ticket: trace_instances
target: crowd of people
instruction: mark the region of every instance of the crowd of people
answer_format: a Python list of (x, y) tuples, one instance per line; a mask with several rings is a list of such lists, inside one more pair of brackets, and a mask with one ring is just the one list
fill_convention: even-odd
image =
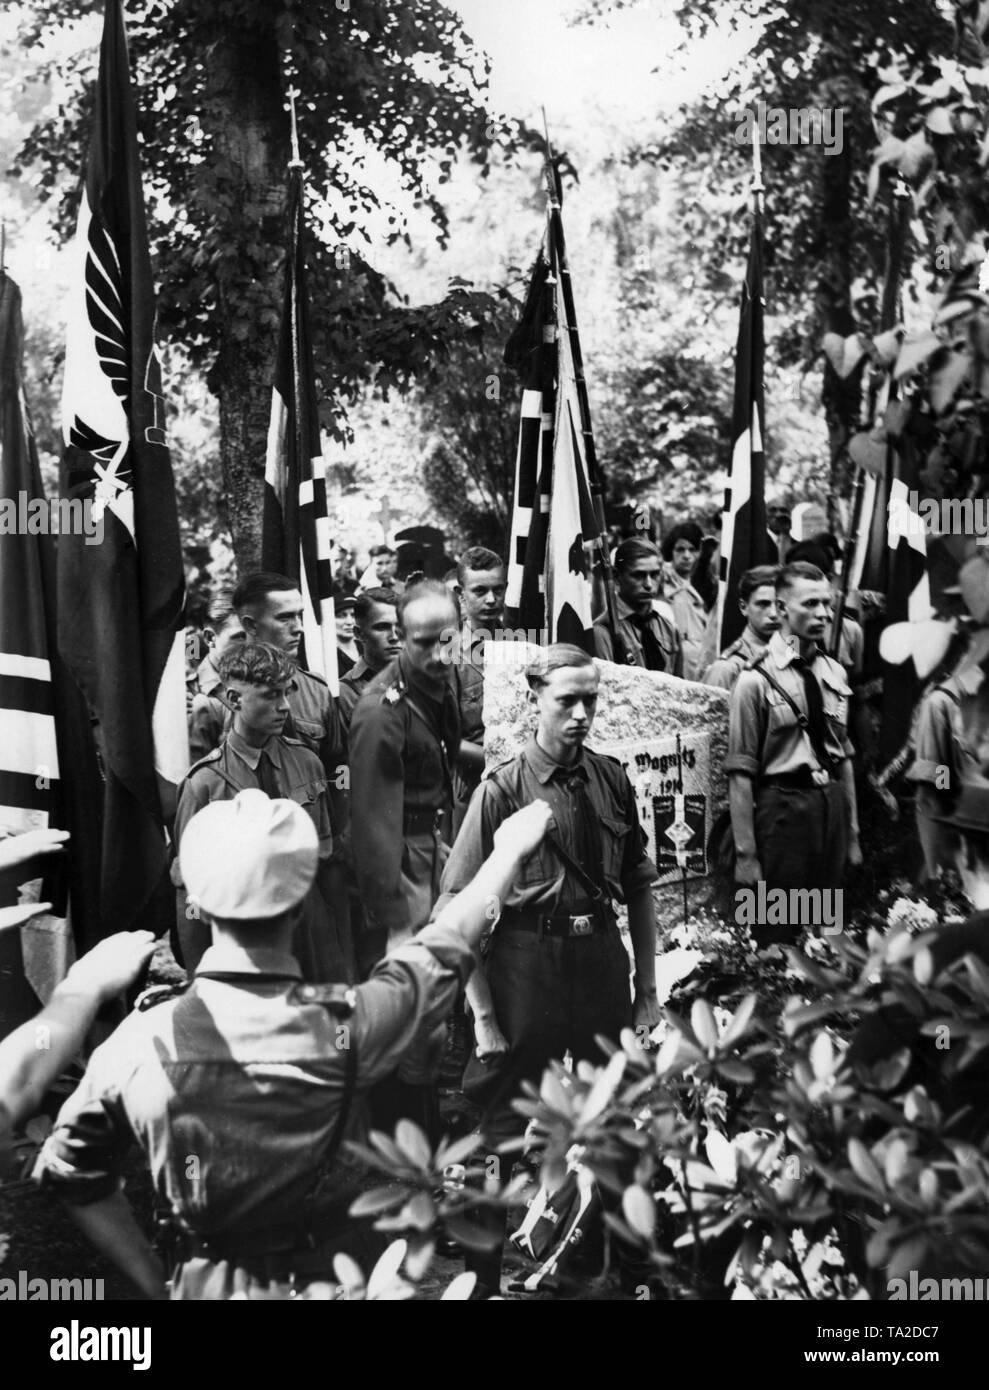
[[(395, 552), (379, 546), (360, 577), (342, 566), (337, 597), (340, 695), (299, 663), (304, 601), (295, 581), (279, 574), (252, 573), (212, 605), (188, 693), (190, 761), (171, 830), (176, 911), (171, 947), (187, 979), (143, 995), (135, 1012), (92, 1054), (81, 1086), (64, 1106), (38, 1161), (38, 1181), (68, 1204), (84, 1232), (151, 1297), (222, 1298), (332, 1277), (332, 1257), (367, 1242), (346, 1211), (362, 1180), (344, 1142), (412, 1118), (435, 1145), (443, 1130), (435, 1076), (469, 1019), (469, 1041), (456, 1064), (473, 1069), (485, 1150), (494, 1153), (523, 1133), (511, 1099), (554, 1058), (601, 1060), (596, 1038), (658, 1023), (652, 865), (630, 783), (620, 763), (587, 748), (599, 698), (600, 671), (586, 651), (561, 643), (542, 648), (526, 672), (537, 728), (522, 752), (483, 775), (483, 643), (504, 621), (506, 564), (493, 550), (469, 548), (445, 576), (397, 578)], [(595, 622), (596, 655), (728, 691), (730, 843), (736, 885), (835, 890), (861, 857), (849, 711), (862, 668), (862, 627), (845, 612), (835, 617), (837, 541), (828, 534), (779, 546), (783, 562), (748, 571), (737, 594), (745, 629), (723, 652), (712, 651), (712, 553), (697, 525), (672, 527), (660, 547), (638, 535), (621, 539), (613, 552), (618, 624)], [(100, 1000), (138, 974), (153, 947), (146, 932), (107, 940), (70, 972), (43, 1014), (61, 1039), (40, 1067), (16, 1032), (0, 1046), (0, 1116), (16, 1123), (82, 1038)], [(928, 697), (912, 776), (921, 786), (930, 862), (953, 856), (961, 824), (953, 817), (962, 759), (978, 757), (965, 730), (965, 701), (982, 703), (981, 683), (963, 671)], [(149, 1162), (156, 1194), (177, 1230), (175, 1269), (165, 1269), (120, 1192), (121, 1161), (136, 1138)], [(480, 1298), (500, 1292), (503, 1215), (482, 1207), (491, 1248), (467, 1254)], [(791, 938), (807, 923), (793, 920), (755, 931), (760, 947)], [(617, 925), (615, 902), (628, 905), (628, 950)], [(947, 758), (958, 775), (949, 789), (935, 775)], [(52, 833), (45, 847), (60, 853), (65, 839)]]

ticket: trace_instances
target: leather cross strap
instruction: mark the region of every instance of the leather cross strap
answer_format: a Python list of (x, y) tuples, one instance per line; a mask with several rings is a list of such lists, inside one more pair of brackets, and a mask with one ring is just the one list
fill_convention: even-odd
[(605, 892), (600, 884), (596, 883), (559, 843), (554, 836), (548, 834), (544, 837), (546, 842), (562, 862), (564, 866), (574, 877), (592, 900), (600, 904), (606, 903), (609, 896)]
[(816, 757), (822, 768), (830, 772), (836, 767), (836, 762), (817, 735), (808, 718), (789, 692), (785, 690), (763, 665), (767, 657), (764, 655), (751, 664), (750, 669), (759, 673), (784, 700), (795, 715), (799, 726), (807, 736)]

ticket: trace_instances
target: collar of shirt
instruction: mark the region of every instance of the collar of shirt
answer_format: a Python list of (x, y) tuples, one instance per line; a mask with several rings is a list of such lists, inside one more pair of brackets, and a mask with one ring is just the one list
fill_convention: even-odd
[(202, 956), (196, 971), (197, 976), (201, 971), (258, 975), (278, 975), (301, 980), (302, 972), (299, 963), (291, 954), (269, 947), (245, 947), (226, 939), (208, 947)]
[(248, 744), (232, 727), (227, 735), (226, 744), (252, 771), (256, 771), (262, 752), (266, 752), (275, 767), (280, 769), (282, 765), (277, 737), (271, 737), (261, 749)]
[(221, 687), (221, 682), (215, 667), (211, 660), (210, 654), (207, 654), (197, 668), (196, 675), (199, 690), (206, 695), (214, 695)]
[[(800, 659), (799, 643), (796, 638), (785, 636), (778, 630), (772, 634), (768, 647), (768, 651), (776, 666), (783, 671), (796, 660)], [(815, 653), (811, 665), (815, 663), (820, 653), (820, 649), (815, 647)]]
[(674, 570), (665, 582), (665, 597), (669, 600), (682, 591), (687, 593), (692, 600), (703, 607), (703, 600), (692, 584), (689, 578), (678, 575)]
[(568, 777), (576, 774), (587, 780), (587, 771), (583, 761), (583, 750), (580, 750), (580, 755), (576, 763), (564, 765), (553, 760), (538, 743), (534, 735), (525, 746), (524, 755), (533, 773), (541, 785), (546, 785), (554, 776), (561, 775)]
[(432, 701), (435, 706), (442, 706), (447, 690), (450, 686), (450, 673), (453, 668), (449, 668), (444, 679), (436, 681), (422, 675), (408, 664), (405, 654), (401, 653), (397, 660), (398, 669), (406, 685), (415, 693)]
[(346, 679), (352, 682), (358, 682), (365, 683), (371, 680), (377, 673), (370, 668), (361, 656), (348, 673)]

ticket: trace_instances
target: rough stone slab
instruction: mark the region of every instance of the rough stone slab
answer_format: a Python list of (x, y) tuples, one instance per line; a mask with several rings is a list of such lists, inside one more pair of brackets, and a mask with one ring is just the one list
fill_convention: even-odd
[[(723, 766), (727, 752), (728, 692), (634, 667), (597, 660), (601, 678), (598, 707), (588, 745), (598, 752), (611, 752), (612, 746), (705, 730), (711, 734), (711, 802), (716, 811), (727, 805), (727, 789)], [(523, 672), (540, 649), (527, 643), (485, 643), (484, 721), (486, 765), (490, 767), (518, 754), (536, 728), (536, 710)]]

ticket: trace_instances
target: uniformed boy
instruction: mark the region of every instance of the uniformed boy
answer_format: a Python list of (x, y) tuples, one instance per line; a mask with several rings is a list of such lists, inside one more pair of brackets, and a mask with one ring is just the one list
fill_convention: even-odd
[(189, 988), (154, 990), (90, 1059), (83, 1081), (61, 1110), (35, 1170), (44, 1187), (65, 1200), (82, 1231), (150, 1298), (165, 1297), (165, 1272), (130, 1210), (119, 1182), (124, 1155), (136, 1139), (148, 1159), (155, 1192), (181, 1232), (170, 1296), (179, 1299), (267, 1298), (301, 1293), (310, 1281), (336, 1281), (333, 1257), (343, 1251), (357, 1256), (367, 1273), (372, 1263), (347, 1212), (362, 1174), (347, 1157), (345, 1140), (367, 1141), (363, 1096), (437, 1028), (471, 969), (490, 900), (504, 895), (545, 832), (550, 816), (544, 806), (528, 807), (502, 827), (489, 859), (471, 885), (419, 936), (392, 951), (366, 984), (355, 987), (305, 985), (291, 950), (299, 908), (309, 894), (319, 861), (319, 837), (311, 819), (294, 801), (266, 798), (255, 789), (206, 807), (189, 822), (179, 847), (182, 875), (211, 925), (212, 941)]
[[(622, 1029), (634, 1025), (648, 1031), (659, 1021), (655, 974), (656, 929), (652, 892), (657, 873), (646, 852), (633, 790), (620, 762), (585, 748), (597, 705), (599, 678), (593, 659), (577, 646), (554, 644), (544, 650), (526, 673), (538, 711), (538, 729), (521, 754), (493, 770), (476, 791), (445, 870), (437, 912), (473, 879), (503, 824), (520, 806), (542, 802), (553, 811), (553, 842), (547, 838), (502, 900), (484, 970), (475, 972), (468, 987), (479, 1057), (509, 1053), (483, 1119), (484, 1140), (493, 1148), (520, 1135), (525, 1124), (511, 1106), (524, 1081), (538, 1081), (551, 1058), (600, 1059), (597, 1035), (617, 1041)], [(497, 1293), (501, 1262), (501, 1249), (471, 1262), (485, 1285)], [(612, 899), (625, 900), (634, 959), (632, 972), (616, 921)]]
[(659, 551), (651, 542), (640, 538), (629, 538), (619, 543), (614, 556), (614, 573), (617, 591), (616, 605), (618, 622), (617, 644), (606, 619), (596, 621), (594, 629), (596, 655), (604, 660), (632, 665), (680, 677), (684, 675), (683, 652), (673, 610), (660, 596), (663, 591), (662, 565)]
[[(232, 713), (232, 724), (222, 744), (193, 767), (179, 788), (174, 840), (178, 845), (191, 818), (209, 802), (230, 799), (246, 788), (257, 788), (272, 797), (287, 797), (302, 806), (315, 824), (320, 844), (321, 872), (303, 911), (295, 949), (307, 980), (353, 980), (352, 948), (346, 934), (349, 918), (341, 924), (333, 912), (323, 878), (333, 846), (325, 772), (317, 755), (299, 739), (284, 736), (297, 669), (284, 653), (263, 643), (249, 643), (227, 650), (217, 666), (224, 700)], [(179, 934), (186, 970), (193, 971), (208, 943), (208, 928), (196, 918), (196, 903), (188, 901), (180, 919)], [(174, 863), (172, 880), (181, 888), (178, 864)]]
[(739, 583), (738, 603), (746, 622), (744, 630), (708, 668), (703, 678), (703, 683), (731, 691), (738, 676), (745, 667), (764, 655), (770, 638), (780, 627), (775, 587), (778, 570), (777, 566), (759, 566), (744, 572)]
[[(765, 656), (738, 676), (729, 703), (729, 751), (724, 765), (729, 777), (730, 810), (736, 857), (735, 883), (747, 887), (833, 890), (842, 887), (846, 866), (861, 863), (851, 745), (847, 736), (849, 688), (844, 668), (820, 649), (831, 611), (831, 593), (823, 571), (805, 561), (782, 567), (775, 583), (781, 627), (771, 636)], [(789, 921), (775, 926), (761, 924), (754, 934), (763, 944), (778, 939), (792, 939), (807, 922)]]

